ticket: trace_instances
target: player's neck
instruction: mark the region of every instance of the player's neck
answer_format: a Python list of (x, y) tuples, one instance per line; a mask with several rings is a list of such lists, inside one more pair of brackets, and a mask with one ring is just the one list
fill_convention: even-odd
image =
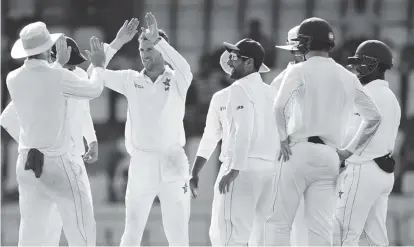
[(328, 52), (320, 51), (310, 51), (306, 54), (305, 58), (306, 56), (306, 59), (310, 59), (309, 58), (318, 56), (319, 57), (324, 57), (328, 58), (329, 57), (329, 53)]
[(154, 83), (155, 81), (159, 76), (163, 74), (165, 70), (165, 66), (163, 65), (164, 66), (160, 66), (156, 68), (151, 69), (153, 70), (147, 70), (147, 68), (144, 72)]

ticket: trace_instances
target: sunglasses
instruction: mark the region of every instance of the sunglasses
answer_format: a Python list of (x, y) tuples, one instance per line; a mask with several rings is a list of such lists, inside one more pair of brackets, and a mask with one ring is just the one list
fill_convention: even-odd
[(239, 54), (232, 52), (230, 53), (229, 54), (229, 60), (234, 61), (236, 61), (240, 58), (248, 59), (250, 57), (243, 56)]

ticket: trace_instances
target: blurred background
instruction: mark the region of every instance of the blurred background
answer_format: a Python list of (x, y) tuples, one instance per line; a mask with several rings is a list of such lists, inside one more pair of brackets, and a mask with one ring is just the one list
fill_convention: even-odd
[[(204, 127), (209, 103), (214, 93), (231, 83), (219, 66), (219, 57), (223, 50), (222, 41), (235, 42), (248, 36), (262, 43), (266, 51), (266, 63), (273, 71), (264, 75), (264, 80), (268, 83), (285, 68), (291, 57), (288, 52), (274, 49), (274, 45), (286, 43), (287, 31), (307, 17), (316, 16), (328, 20), (334, 28), (336, 37), (336, 47), (332, 52), (332, 57), (339, 63), (344, 64), (347, 57), (353, 54), (360, 43), (367, 39), (380, 39), (389, 45), (394, 53), (395, 67), (387, 75), (390, 86), (399, 99), (403, 112), (395, 153), (398, 167), (395, 173), (395, 186), (389, 202), (388, 225), (390, 245), (414, 245), (414, 87), (413, 83), (414, 53), (413, 25), (414, 0), (1, 0), (1, 105), (2, 111), (10, 101), (5, 81), (6, 75), (12, 70), (20, 66), (23, 61), (10, 59), (10, 50), (22, 27), (31, 22), (42, 20), (47, 24), (50, 32), (63, 32), (77, 41), (82, 51), (88, 48), (89, 38), (94, 35), (108, 43), (112, 41), (123, 22), (132, 17), (138, 17), (143, 24), (143, 14), (149, 10), (156, 16), (159, 26), (169, 34), (171, 44), (186, 58), (192, 67), (194, 79), (187, 95), (185, 122), (187, 141), (185, 149), (192, 165)], [(124, 226), (124, 197), (129, 159), (124, 147), (124, 130), (127, 103), (124, 97), (105, 88), (102, 96), (90, 102), (92, 115), (99, 143), (99, 162), (87, 166), (95, 207), (98, 245), (119, 245)], [(19, 217), (17, 183), (15, 177), (15, 163), (17, 159), (17, 144), (2, 128), (1, 155), (1, 245), (17, 245)], [(192, 201), (190, 236), (191, 245), (209, 245), (208, 231), (214, 182), (219, 168), (218, 155), (219, 145), (201, 174), (199, 199)], [(142, 245), (167, 245), (161, 222), (159, 202), (155, 199), (144, 236)], [(120, 50), (108, 66), (112, 69), (142, 69), (136, 38)], [(80, 67), (87, 68), (88, 61)], [(62, 246), (66, 243), (62, 234)]]

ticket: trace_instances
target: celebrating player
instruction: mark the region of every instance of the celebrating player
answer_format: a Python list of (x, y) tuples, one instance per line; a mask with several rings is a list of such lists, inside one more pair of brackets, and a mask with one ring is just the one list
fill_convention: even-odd
[[(98, 144), (89, 108), (89, 101), (85, 99), (80, 99), (68, 98), (68, 114), (70, 117), (70, 129), (72, 138), (74, 142), (73, 154), (79, 157), (83, 156), (83, 160), (87, 163), (94, 163), (98, 158)], [(50, 220), (47, 226), (47, 231), (45, 241), (42, 245), (49, 246), (58, 246), (62, 229), (62, 221), (56, 204), (54, 203), (52, 212), (50, 215)], [(87, 60), (79, 51), (79, 49), (76, 43), (73, 39), (66, 37), (66, 41), (71, 50), (69, 61), (62, 66), (72, 72), (82, 79), (88, 79), (88, 76), (86, 72), (77, 66)], [(0, 123), (8, 132), (17, 143), (19, 140), (20, 124), (18, 120), (16, 110), (12, 101), (2, 113), (0, 117)], [(52, 61), (55, 62), (57, 53), (55, 44), (51, 50)], [(83, 141), (84, 136), (88, 144), (88, 149), (86, 153)], [(61, 66), (56, 63), (52, 63), (52, 67)]]
[[(388, 46), (379, 40), (368, 40), (359, 45), (354, 56), (348, 59), (350, 69), (355, 72), (364, 88), (367, 95), (371, 97), (382, 117), (381, 123), (373, 136), (368, 140), (367, 144), (361, 153), (353, 155), (346, 160), (346, 169), (344, 173), (344, 177), (337, 201), (335, 222), (338, 233), (335, 237), (335, 244), (342, 246), (357, 246), (360, 238), (365, 240), (369, 245), (382, 246), (389, 246), (386, 224), (388, 197), (394, 185), (394, 168), (395, 162), (392, 156), (400, 122), (401, 114), (400, 106), (396, 97), (389, 87), (388, 82), (384, 80), (386, 71), (392, 68), (393, 64), (392, 53)], [(352, 124), (349, 129), (349, 135), (353, 137), (361, 123), (361, 112), (357, 110), (354, 114)]]
[[(126, 207), (126, 214), (125, 231), (122, 237), (121, 246), (136, 246), (140, 244), (153, 201), (156, 196), (160, 198), (165, 234), (170, 245), (189, 246), (188, 228), (189, 220), (190, 193), (188, 191), (189, 169), (188, 160), (184, 151), (185, 137), (183, 122), (186, 94), (193, 77), (190, 66), (184, 58), (169, 44), (167, 35), (159, 29), (154, 15), (147, 13), (145, 17), (149, 29), (142, 28), (142, 32), (139, 38), (139, 50), (144, 68), (141, 72), (130, 70), (124, 70), (116, 71), (106, 70), (104, 74), (105, 86), (125, 96), (128, 101), (128, 110), (125, 130), (126, 148), (131, 157), (125, 201)], [(127, 27), (127, 22), (118, 32), (117, 36), (107, 49), (108, 62), (119, 49), (137, 33), (138, 20), (135, 20), (136, 25)]]
[[(275, 117), (281, 143), (279, 158), (282, 162), (280, 174), (276, 187), (277, 191), (271, 221), (278, 223), (266, 225), (265, 245), (289, 245), (289, 238), (292, 225), (300, 200), (304, 195), (305, 211), (305, 217), (308, 229), (308, 245), (332, 245), (333, 225), (332, 217), (335, 198), (334, 194), (336, 180), (338, 176), (340, 160), (336, 151), (341, 147), (344, 127), (354, 104), (363, 119), (363, 124), (346, 152), (359, 153), (366, 147), (368, 141), (378, 128), (381, 119), (380, 115), (371, 99), (366, 95), (357, 77), (330, 58), (328, 53), (334, 46), (334, 36), (331, 25), (323, 19), (313, 17), (305, 20), (301, 23), (298, 31), (299, 51), (305, 55), (306, 61), (290, 66), (286, 72), (275, 102)], [(286, 107), (292, 98), (295, 106), (289, 114), (294, 121), (289, 127), (285, 118)]]
[(23, 245), (40, 246), (45, 244), (46, 228), (54, 204), (56, 204), (62, 220), (64, 232), (69, 244), (75, 246), (94, 246), (96, 242), (96, 229), (89, 183), (84, 164), (81, 157), (73, 154), (70, 125), (68, 118), (70, 111), (67, 106), (68, 98), (73, 97), (87, 99), (92, 99), (99, 96), (103, 89), (103, 83), (100, 77), (103, 71), (105, 56), (102, 45), (97, 38), (91, 37), (91, 52), (89, 57), (94, 67), (90, 79), (81, 79), (68, 70), (60, 68), (52, 68), (49, 64), (52, 46), (56, 43), (56, 67), (66, 64), (71, 54), (71, 48), (67, 46), (66, 40), (62, 34), (50, 34), (43, 22), (35, 22), (24, 27), (20, 33), (20, 39), (15, 42), (11, 52), (12, 59), (27, 58), (23, 66), (9, 73), (7, 77), (7, 85), (20, 124), (19, 139), (19, 153), (16, 170), (19, 187), (19, 203), (21, 218), (19, 233), (19, 246)]
[(219, 199), (219, 230), (221, 237), (221, 243), (226, 246), (238, 246), (247, 245), (257, 216), (266, 214), (270, 211), (274, 176), (277, 170), (276, 155), (278, 148), (277, 130), (273, 120), (272, 98), (270, 92), (269, 86), (263, 82), (259, 73), (270, 71), (263, 63), (265, 53), (263, 47), (257, 42), (251, 39), (243, 39), (234, 45), (224, 42), (226, 50), (221, 57), (221, 64), (225, 72), (230, 72), (232, 78), (237, 79), (229, 88), (229, 99), (226, 106), (229, 136), (227, 151), (228, 155), (228, 162), (224, 168), (223, 175), (219, 183), (219, 190), (222, 195)]

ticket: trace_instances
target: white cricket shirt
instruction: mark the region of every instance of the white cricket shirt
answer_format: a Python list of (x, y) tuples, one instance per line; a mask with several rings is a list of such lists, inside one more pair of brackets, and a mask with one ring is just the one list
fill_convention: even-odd
[[(127, 117), (125, 129), (125, 135), (127, 151), (131, 154), (134, 149), (153, 151), (170, 149), (176, 147), (183, 147), (185, 144), (185, 135), (183, 121), (185, 110), (185, 103), (187, 91), (191, 83), (193, 77), (190, 66), (184, 58), (167, 42), (163, 38), (154, 47), (161, 53), (164, 59), (173, 69), (168, 66), (165, 67), (165, 72), (157, 78), (155, 82), (145, 75), (144, 70), (140, 72), (129, 70), (120, 70), (116, 71), (104, 70), (105, 86), (117, 92), (122, 94), (127, 98), (128, 104)], [(108, 46), (107, 51), (107, 63), (117, 51)]]
[[(98, 140), (97, 139), (92, 118), (90, 112), (89, 100), (83, 99), (68, 99), (68, 103), (69, 111), (70, 112), (69, 117), (71, 125), (71, 131), (73, 140), (75, 144), (75, 147), (73, 151), (76, 155), (82, 155), (86, 152), (83, 139), (84, 136), (88, 144)], [(88, 79), (88, 74), (82, 68), (76, 67), (72, 72), (82, 79)]]
[(228, 147), (229, 165), (231, 169), (241, 170), (246, 171), (250, 170), (263, 171), (267, 170), (272, 171), (276, 168), (275, 164), (276, 156), (279, 152), (280, 146), (276, 125), (274, 123), (272, 104), (273, 100), (270, 90), (270, 86), (264, 83), (259, 73), (256, 72), (238, 80), (229, 87), (230, 93), (227, 108), (227, 116), (229, 123), (229, 136)]
[(71, 135), (69, 120), (70, 116), (68, 110), (68, 98), (91, 99), (99, 96), (103, 89), (103, 85), (100, 74), (104, 71), (102, 68), (94, 68), (90, 79), (81, 79), (68, 70), (61, 68), (52, 68), (45, 60), (27, 59), (21, 67), (9, 73), (7, 77), (7, 86), (17, 114), (20, 125), (19, 144), (19, 152), (32, 148), (37, 148), (46, 155), (52, 156), (64, 154), (73, 150), (74, 144)]
[(229, 96), (229, 88), (225, 88), (215, 93), (212, 97), (207, 115), (206, 122), (203, 135), (200, 142), (196, 156), (202, 157), (208, 160), (216, 147), (217, 143), (222, 139), (221, 151), (219, 159), (222, 163), (226, 162), (228, 157), (227, 153), (228, 139), (228, 128), (227, 113), (226, 108)]
[[(68, 98), (68, 109), (70, 117), (70, 126), (72, 138), (74, 142), (74, 148), (71, 152), (76, 155), (81, 155), (85, 153), (85, 149), (83, 141), (84, 136), (89, 144), (94, 141), (97, 141), (91, 115), (90, 114), (89, 101), (85, 99), (74, 99)], [(4, 110), (0, 116), (0, 125), (4, 127), (14, 140), (19, 141), (20, 124), (18, 120), (17, 113), (15, 108), (13, 102), (10, 102)], [(86, 72), (80, 68), (76, 67), (76, 69), (72, 71), (78, 76), (84, 79), (88, 79), (88, 76)], [(55, 64), (52, 66), (56, 66)]]
[[(360, 153), (367, 145), (371, 139), (372, 135), (378, 128), (381, 118), (380, 114), (370, 97), (366, 95), (362, 86), (356, 76), (330, 58), (315, 56), (303, 62), (290, 66), (287, 70), (278, 93), (275, 104), (275, 117), (278, 128), (280, 139), (284, 140), (289, 136), (290, 140), (294, 142), (303, 141), (312, 136), (319, 136), (327, 144), (336, 148), (341, 148), (350, 114), (354, 106), (357, 108), (364, 120), (357, 134), (348, 147), (350, 151)], [(291, 112), (291, 120), (289, 124), (291, 128), (287, 129), (286, 119), (284, 113), (284, 111), (290, 99), (294, 99), (295, 103), (294, 111)]]
[[(401, 109), (398, 101), (394, 93), (390, 90), (388, 82), (384, 80), (375, 80), (364, 86), (365, 92), (371, 97), (378, 109), (382, 117), (381, 123), (371, 140), (360, 155), (354, 155), (347, 159), (347, 162), (357, 164), (364, 163), (385, 155), (389, 153), (393, 153), (401, 118)], [(348, 136), (354, 136), (362, 120), (359, 112), (355, 112), (348, 129)]]

